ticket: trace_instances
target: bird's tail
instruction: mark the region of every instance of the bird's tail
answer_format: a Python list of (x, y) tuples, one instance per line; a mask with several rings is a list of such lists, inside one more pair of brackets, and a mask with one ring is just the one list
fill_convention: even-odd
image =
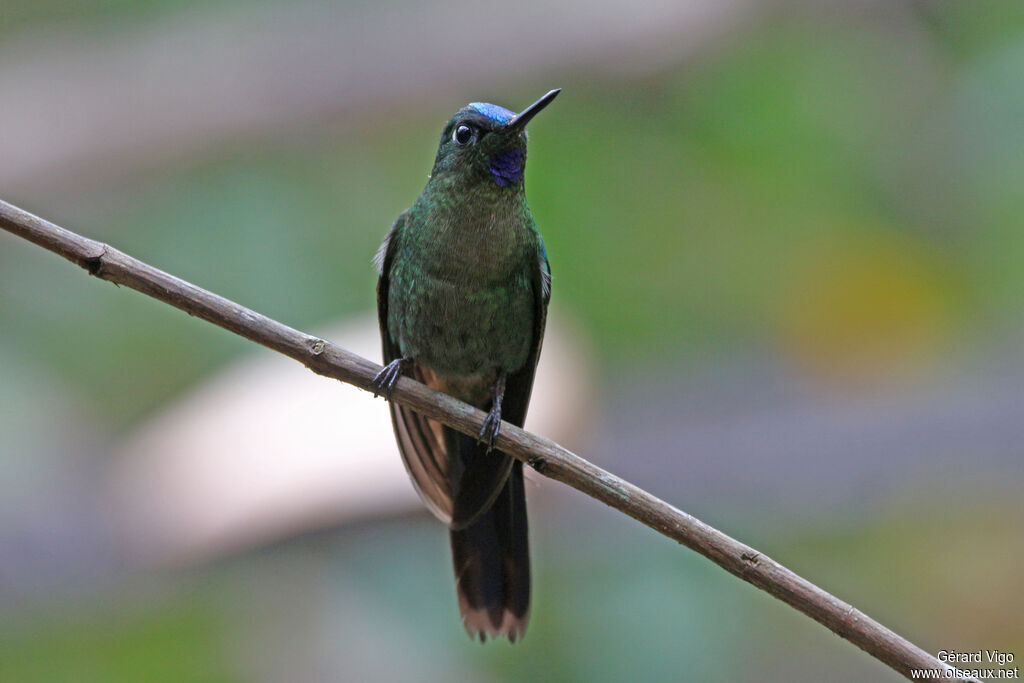
[[(530, 576), (525, 499), (523, 481), (522, 463), (516, 461), (503, 488), (490, 508), (466, 527), (450, 532), (459, 606), (465, 627), (470, 636), (485, 641), (487, 637), (506, 636), (512, 643), (523, 636), (529, 619)], [(493, 451), (485, 457), (507, 457)]]

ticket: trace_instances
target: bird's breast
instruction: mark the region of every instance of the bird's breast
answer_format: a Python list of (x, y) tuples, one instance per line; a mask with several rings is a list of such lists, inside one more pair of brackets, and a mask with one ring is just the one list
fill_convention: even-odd
[(412, 259), (397, 262), (393, 268), (389, 293), (389, 331), (399, 343), (403, 356), (412, 358), (438, 374), (455, 377), (466, 377), (516, 371), (526, 362), (532, 341), (534, 306), (529, 273), (524, 262), (513, 267), (495, 268), (495, 261), (484, 267), (479, 263), (456, 269), (444, 268)]

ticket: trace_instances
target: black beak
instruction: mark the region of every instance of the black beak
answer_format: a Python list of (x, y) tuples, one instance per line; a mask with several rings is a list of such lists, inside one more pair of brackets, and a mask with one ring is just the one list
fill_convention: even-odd
[(521, 132), (532, 118), (554, 100), (560, 92), (561, 88), (557, 88), (550, 91), (534, 103), (518, 114), (507, 124), (507, 129), (511, 131), (517, 131)]

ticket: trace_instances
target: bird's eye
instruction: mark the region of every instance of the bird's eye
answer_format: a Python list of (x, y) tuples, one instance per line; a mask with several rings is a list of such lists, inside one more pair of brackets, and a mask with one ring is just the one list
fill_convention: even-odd
[(455, 130), (453, 134), (453, 141), (460, 145), (468, 145), (475, 137), (475, 133), (474, 129), (466, 125), (460, 125)]

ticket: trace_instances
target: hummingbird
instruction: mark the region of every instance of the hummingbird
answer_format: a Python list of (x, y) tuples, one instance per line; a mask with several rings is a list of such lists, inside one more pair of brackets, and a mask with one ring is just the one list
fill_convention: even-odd
[(490, 103), (474, 102), (458, 110), (445, 125), (428, 183), (414, 204), (397, 218), (376, 255), (378, 312), (385, 367), (374, 379), (375, 394), (389, 399), (399, 377), (408, 376), (488, 413), (478, 437), (467, 436), (389, 400), (390, 413), (399, 451), (417, 493), (431, 512), (449, 528), (458, 602), (464, 626), (472, 639), (505, 636), (512, 643), (523, 636), (529, 619), (530, 573), (522, 463), (492, 448), (503, 420), (523, 426), (542, 343), (550, 294), (551, 273), (544, 243), (527, 202), (523, 180), (527, 153), (526, 125), (561, 92), (555, 88), (518, 114)]

